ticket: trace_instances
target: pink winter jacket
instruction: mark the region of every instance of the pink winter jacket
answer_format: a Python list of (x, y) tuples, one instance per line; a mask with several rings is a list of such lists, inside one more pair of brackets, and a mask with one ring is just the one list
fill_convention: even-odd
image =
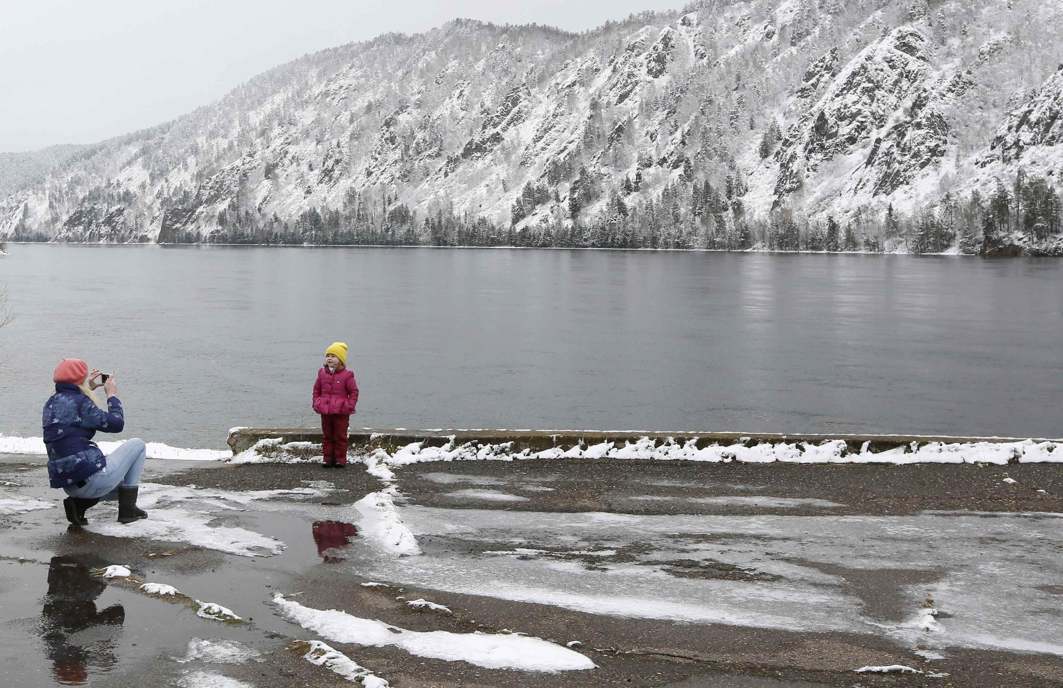
[(319, 414), (326, 415), (350, 415), (355, 413), (359, 392), (353, 372), (344, 367), (332, 372), (326, 366), (322, 366), (318, 373), (317, 379), (313, 388), (313, 410)]

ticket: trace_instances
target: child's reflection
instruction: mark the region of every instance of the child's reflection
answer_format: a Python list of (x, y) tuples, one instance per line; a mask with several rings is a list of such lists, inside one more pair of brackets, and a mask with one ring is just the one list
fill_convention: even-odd
[(318, 521), (313, 523), (312, 531), (318, 552), (325, 562), (337, 562), (345, 558), (341, 550), (348, 545), (348, 538), (356, 534), (357, 530), (355, 526), (348, 523), (336, 521)]
[(88, 665), (111, 668), (117, 661), (114, 651), (117, 639), (116, 629), (98, 633), (83, 633), (94, 626), (117, 627), (124, 623), (124, 608), (117, 603), (97, 612), (95, 600), (108, 586), (89, 575), (90, 567), (84, 561), (68, 556), (56, 556), (51, 559), (48, 574), (48, 590), (42, 610), (41, 636), (45, 643), (47, 654), (52, 663), (55, 679), (62, 684), (82, 685), (88, 681)]

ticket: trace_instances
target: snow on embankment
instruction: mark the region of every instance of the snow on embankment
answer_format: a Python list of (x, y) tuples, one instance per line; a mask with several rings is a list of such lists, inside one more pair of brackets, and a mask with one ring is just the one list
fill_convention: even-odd
[(332, 641), (375, 647), (393, 646), (414, 656), (449, 661), (463, 661), (483, 668), (543, 672), (552, 672), (594, 669), (594, 663), (582, 654), (539, 638), (513, 634), (461, 633), (442, 631), (421, 632), (402, 629), (377, 620), (356, 617), (338, 610), (316, 610), (287, 599), (279, 593), (274, 595), (273, 601), (282, 617)]
[[(197, 461), (208, 461), (225, 459), (231, 457), (231, 452), (227, 450), (199, 449), (174, 447), (163, 443), (153, 442), (146, 443), (148, 459), (156, 459)], [(0, 434), (0, 454), (43, 455), (47, 453), (43, 439), (39, 437), (19, 437)], [(96, 443), (106, 456), (122, 445), (125, 441), (101, 441)]]
[[(386, 481), (393, 479), (392, 468), (425, 462), (490, 460), (507, 461), (530, 459), (595, 459), (769, 463), (774, 462), (814, 464), (863, 463), (913, 464), (926, 463), (983, 463), (1003, 465), (1013, 463), (1063, 463), (1063, 443), (1035, 440), (959, 442), (928, 441), (905, 444), (883, 451), (872, 451), (868, 442), (854, 452), (842, 438), (820, 442), (761, 442), (737, 441), (727, 444), (716, 443), (699, 448), (697, 439), (661, 441), (645, 437), (636, 441), (606, 442), (590, 445), (557, 446), (544, 450), (516, 449), (513, 442), (495, 444), (472, 441), (459, 443), (453, 439), (439, 447), (415, 441), (390, 452), (378, 446), (361, 456), (371, 473)], [(255, 445), (231, 459), (232, 463), (251, 463), (270, 462), (291, 463), (307, 461), (319, 445), (305, 442), (284, 443), (280, 438), (258, 440)]]
[(414, 535), (401, 519), (393, 498), (398, 494), (393, 486), (384, 490), (368, 494), (356, 503), (354, 507), (360, 515), (359, 525), (362, 536), (388, 553), (403, 556), (412, 556), (422, 554)]

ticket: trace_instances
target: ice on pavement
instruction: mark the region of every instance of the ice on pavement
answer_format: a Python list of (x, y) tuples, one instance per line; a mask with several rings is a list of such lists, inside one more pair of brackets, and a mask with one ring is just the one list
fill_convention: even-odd
[(803, 507), (836, 508), (844, 507), (846, 505), (827, 500), (812, 498), (788, 498), (754, 495), (702, 497), (666, 496), (649, 495), (630, 497), (635, 501), (682, 501), (694, 504), (767, 508), (799, 508)]
[(56, 506), (57, 502), (49, 502), (36, 499), (10, 498), (0, 498), (0, 515), (11, 515), (40, 510), (50, 509)]
[(509, 502), (525, 502), (530, 500), (526, 497), (520, 496), (492, 490), (465, 489), (444, 493), (444, 496), (460, 499), (468, 499), (486, 501)]
[(378, 620), (361, 618), (336, 610), (319, 610), (307, 607), (276, 594), (273, 601), (281, 615), (290, 621), (331, 641), (375, 647), (394, 646), (414, 656), (449, 661), (463, 661), (486, 668), (546, 672), (593, 669), (595, 665), (584, 655), (550, 642), (538, 638), (512, 634), (458, 633), (443, 631), (412, 631), (395, 627)]
[(213, 524), (214, 516), (199, 510), (169, 509), (151, 509), (149, 518), (130, 524), (125, 524), (109, 521), (92, 521), (84, 530), (113, 537), (144, 538), (172, 542), (185, 542), (195, 546), (247, 557), (270, 556), (280, 553), (286, 547), (280, 540), (243, 528)]
[(158, 540), (187, 543), (201, 547), (247, 557), (271, 556), (283, 551), (285, 545), (280, 540), (240, 527), (215, 524), (214, 512), (219, 510), (231, 512), (244, 510), (251, 502), (262, 503), (278, 499), (303, 499), (322, 496), (327, 492), (319, 488), (307, 487), (284, 490), (233, 491), (162, 485), (146, 483), (141, 486), (140, 506), (149, 511), (150, 517), (131, 524), (123, 524), (112, 521), (93, 519), (85, 530), (114, 537), (146, 537)]
[[(397, 510), (409, 531), (433, 545), (425, 557), (387, 558), (359, 539), (351, 544), (359, 575), (400, 585), (561, 607), (589, 613), (700, 623), (714, 623), (815, 632), (855, 632), (883, 636), (911, 649), (938, 650), (954, 646), (1007, 649), (1063, 655), (1063, 618), (1024, 613), (1026, 609), (1055, 608), (1057, 601), (1046, 589), (1063, 578), (1061, 519), (1017, 514), (978, 515), (927, 513), (905, 516), (675, 516), (584, 513), (549, 513), (405, 506)], [(816, 567), (924, 571), (941, 577), (934, 582), (910, 586), (900, 591), (909, 606), (898, 610), (899, 621), (868, 617), (850, 582)], [(689, 578), (670, 574), (670, 563), (679, 560), (722, 564), (770, 577), (756, 582), (726, 577)], [(593, 567), (586, 566), (579, 552), (595, 553), (613, 549), (622, 557), (595, 556)], [(984, 557), (985, 538), (992, 540), (1000, 556)], [(935, 600), (932, 613), (923, 606), (928, 598)], [(521, 556), (498, 557), (490, 553), (510, 553)]]
[(252, 684), (237, 680), (218, 673), (202, 671), (192, 671), (180, 677), (177, 683), (178, 688), (255, 688)]
[(432, 472), (421, 474), (420, 477), (435, 483), (448, 485), (453, 484), (496, 485), (504, 485), (506, 481), (498, 477), (464, 474), (456, 474), (441, 472)]
[(213, 640), (194, 638), (189, 642), (185, 657), (176, 661), (184, 663), (196, 661), (207, 663), (224, 664), (240, 664), (257, 659), (262, 655), (259, 651), (233, 640)]

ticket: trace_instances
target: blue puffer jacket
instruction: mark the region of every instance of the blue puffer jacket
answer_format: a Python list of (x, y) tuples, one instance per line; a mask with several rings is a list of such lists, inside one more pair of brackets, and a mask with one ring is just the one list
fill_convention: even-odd
[(51, 488), (60, 488), (80, 486), (92, 475), (106, 466), (106, 460), (102, 452), (92, 440), (97, 430), (112, 433), (122, 432), (124, 425), (124, 417), (121, 402), (115, 397), (108, 398), (108, 411), (100, 410), (75, 384), (57, 383), (55, 394), (49, 398), (44, 407), (42, 420), (44, 441), (48, 452), (48, 469)]

